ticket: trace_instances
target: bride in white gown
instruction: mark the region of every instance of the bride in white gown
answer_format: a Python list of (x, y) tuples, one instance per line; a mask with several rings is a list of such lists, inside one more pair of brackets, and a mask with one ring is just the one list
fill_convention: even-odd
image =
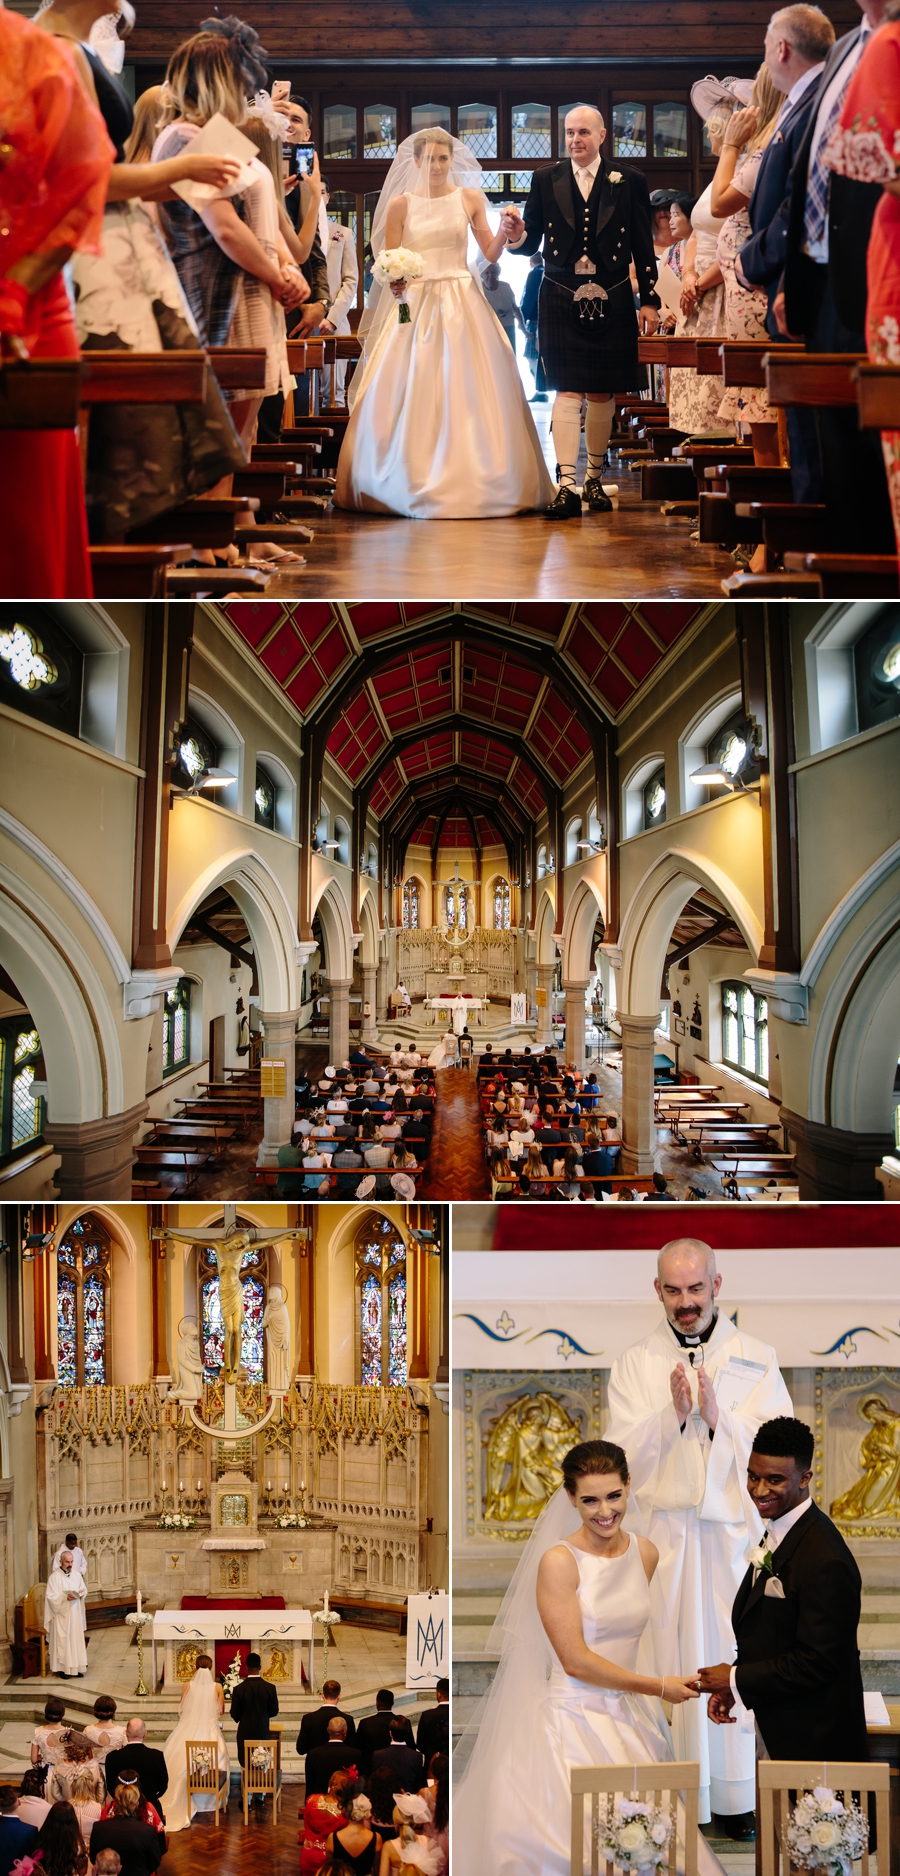
[[(351, 412), (338, 464), (335, 500), (338, 507), (435, 519), (498, 517), (547, 506), (555, 493), (525, 396), (514, 352), (467, 259), (470, 231), (488, 262), (497, 259), (508, 242), (505, 219), (496, 235), (489, 228), (479, 164), (463, 144), (438, 127), (420, 131), (401, 145), (379, 198), (371, 235), (372, 253), (404, 246), (423, 255), (425, 278), (372, 289), (365, 318), (366, 350), (350, 386)], [(407, 297), (411, 319), (401, 324), (395, 298)]]
[(194, 1675), (183, 1691), (179, 1721), (163, 1747), (169, 1778), (165, 1796), (166, 1830), (170, 1834), (188, 1827), (194, 1812), (214, 1808), (213, 1795), (195, 1794), (189, 1807), (187, 1792), (187, 1764), (185, 1746), (187, 1741), (207, 1741), (217, 1754), (220, 1784), (224, 1781), (226, 1800), (230, 1775), (230, 1761), (221, 1725), (224, 1708), (224, 1697), (221, 1686), (213, 1679), (211, 1657), (200, 1656)]
[[(620, 1448), (601, 1440), (574, 1448), (563, 1461), (564, 1483), (545, 1509), (524, 1552), (486, 1647), (502, 1654), (495, 1679), (459, 1756), (471, 1749), (454, 1803), (454, 1855), (470, 1876), (570, 1876), (570, 1767), (606, 1764), (628, 1766), (627, 1787), (632, 1788), (634, 1766), (674, 1759), (669, 1729), (661, 1703), (662, 1679), (652, 1668), (651, 1585), (659, 1553), (648, 1539), (621, 1528), (628, 1500), (627, 1462)], [(723, 1876), (722, 1866), (698, 1832), (699, 1876)], [(693, 1682), (665, 1677), (665, 1699), (678, 1703), (697, 1697)]]

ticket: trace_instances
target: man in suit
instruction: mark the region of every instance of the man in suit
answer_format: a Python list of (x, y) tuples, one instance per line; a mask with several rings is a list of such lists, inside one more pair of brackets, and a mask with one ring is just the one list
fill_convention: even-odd
[(37, 1842), (38, 1832), (36, 1827), (27, 1823), (17, 1815), (18, 1792), (12, 1785), (2, 1785), (0, 1789), (0, 1876), (8, 1876), (14, 1863), (31, 1852)]
[[(367, 1777), (371, 1772), (374, 1753), (390, 1744), (394, 1695), (390, 1689), (380, 1689), (376, 1695), (376, 1714), (365, 1717), (360, 1723), (357, 1736), (357, 1743), (361, 1760), (360, 1769)], [(403, 1716), (395, 1716), (402, 1720), (402, 1738), (409, 1747), (414, 1745), (412, 1729), (409, 1720)]]
[[(511, 251), (532, 255), (543, 243), (544, 271), (538, 306), (539, 347), (548, 387), (556, 392), (552, 421), (559, 491), (546, 516), (554, 520), (581, 517), (583, 500), (592, 512), (610, 512), (613, 504), (602, 488), (601, 473), (613, 422), (615, 392), (645, 389), (645, 373), (637, 360), (638, 333), (654, 334), (658, 325), (657, 270), (648, 187), (641, 172), (618, 170), (600, 155), (607, 131), (600, 112), (579, 104), (565, 118), (566, 158), (535, 171), (523, 219), (513, 207), (503, 212)], [(575, 471), (581, 442), (581, 407), (587, 398), (585, 428), (588, 468), (581, 498), (576, 492)], [(635, 264), (641, 310), (636, 318), (629, 273), (632, 257)]]
[(357, 1748), (347, 1743), (347, 1721), (342, 1717), (335, 1717), (328, 1722), (326, 1743), (307, 1752), (305, 1764), (306, 1797), (327, 1791), (332, 1774), (337, 1770), (358, 1765)]
[(423, 1710), (418, 1720), (416, 1735), (417, 1748), (423, 1755), (426, 1772), (434, 1753), (449, 1753), (449, 1681), (445, 1677), (437, 1681), (435, 1690), (437, 1705)]
[(142, 1719), (134, 1718), (126, 1723), (126, 1746), (107, 1753), (104, 1769), (108, 1793), (114, 1794), (122, 1769), (130, 1769), (136, 1772), (142, 1796), (153, 1804), (164, 1822), (164, 1813), (162, 1799), (168, 1784), (168, 1768), (163, 1751), (146, 1746), (146, 1724)]
[(732, 1613), (737, 1649), (736, 1665), (725, 1663), (699, 1671), (701, 1689), (710, 1693), (709, 1716), (717, 1724), (733, 1723), (736, 1698), (752, 1710), (760, 1739), (769, 1758), (868, 1762), (869, 1756), (857, 1635), (861, 1598), (861, 1578), (855, 1559), (836, 1526), (809, 1498), (815, 1438), (804, 1422), (782, 1417), (763, 1423), (756, 1433), (747, 1469), (748, 1491), (767, 1529), (737, 1593)]
[(373, 1753), (371, 1767), (372, 1775), (382, 1766), (389, 1766), (399, 1789), (414, 1792), (419, 1790), (423, 1782), (425, 1766), (422, 1752), (406, 1742), (403, 1717), (394, 1714), (390, 1721), (390, 1742)]
[[(838, 121), (851, 78), (873, 31), (884, 17), (888, 0), (859, 0), (862, 22), (832, 46), (821, 78), (792, 173), (783, 282), (773, 310), (783, 336), (803, 336), (808, 352), (866, 352), (867, 250), (874, 211), (882, 195), (882, 183), (862, 183), (832, 172), (823, 162), (823, 153)], [(820, 447), (824, 500), (828, 507), (833, 551), (895, 553), (895, 542), (879, 431), (860, 430), (855, 407), (821, 407), (813, 411)]]
[(329, 1722), (335, 1718), (342, 1718), (346, 1723), (346, 1744), (353, 1744), (356, 1733), (355, 1722), (350, 1714), (342, 1712), (339, 1706), (341, 1684), (335, 1679), (329, 1679), (323, 1684), (322, 1691), (323, 1703), (320, 1708), (302, 1716), (296, 1749), (301, 1756), (327, 1742)]
[(236, 1684), (232, 1691), (230, 1705), (230, 1714), (237, 1724), (237, 1743), (239, 1762), (244, 1765), (244, 1741), (270, 1738), (269, 1720), (278, 1714), (279, 1704), (275, 1686), (261, 1678), (261, 1657), (257, 1653), (249, 1652), (246, 1659), (247, 1677)]
[[(331, 302), (327, 316), (321, 323), (319, 330), (323, 336), (350, 334), (349, 312), (356, 299), (359, 274), (355, 243), (351, 229), (328, 217), (326, 223), (328, 240), (325, 252)], [(344, 406), (347, 359), (340, 359), (334, 367), (334, 397), (331, 396), (331, 366), (323, 370), (323, 397), (325, 402)], [(330, 196), (329, 184), (322, 178), (323, 203), (327, 211)]]
[[(791, 172), (806, 131), (826, 57), (834, 41), (834, 27), (818, 7), (793, 4), (775, 13), (766, 32), (765, 62), (774, 83), (786, 100), (761, 161), (748, 210), (752, 233), (739, 255), (736, 273), (741, 284), (765, 289), (769, 305), (767, 327), (776, 341), (780, 336), (774, 306), (785, 264)], [(816, 503), (822, 501), (822, 482), (817, 429), (811, 410), (797, 406), (786, 411), (790, 448), (792, 489), (795, 502)]]

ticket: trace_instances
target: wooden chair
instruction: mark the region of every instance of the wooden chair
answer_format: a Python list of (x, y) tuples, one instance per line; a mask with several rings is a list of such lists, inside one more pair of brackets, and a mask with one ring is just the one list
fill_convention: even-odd
[[(784, 1876), (789, 1876), (790, 1864), (783, 1845), (791, 1806), (789, 1795), (824, 1786), (842, 1796), (855, 1795), (865, 1816), (869, 1811), (868, 1798), (874, 1795), (875, 1805), (878, 1876), (890, 1876), (890, 1807), (889, 1796), (891, 1769), (889, 1764), (809, 1761), (764, 1761), (758, 1763), (760, 1827), (761, 1876), (779, 1876), (779, 1866)], [(870, 1876), (871, 1850), (867, 1848), (861, 1859), (862, 1876)]]
[(245, 1740), (241, 1781), (244, 1825), (247, 1826), (249, 1801), (252, 1796), (273, 1797), (273, 1824), (277, 1825), (278, 1805), (282, 1795), (281, 1786), (281, 1739), (277, 1733), (265, 1740)]
[(185, 1742), (187, 1773), (187, 1792), (188, 1812), (190, 1817), (193, 1795), (213, 1796), (215, 1805), (215, 1823), (218, 1828), (220, 1803), (227, 1814), (229, 1777), (226, 1771), (224, 1777), (220, 1776), (217, 1740), (190, 1740)]
[[(676, 1864), (683, 1865), (684, 1876), (697, 1876), (698, 1801), (700, 1769), (698, 1762), (674, 1762), (662, 1764), (616, 1765), (571, 1768), (571, 1876), (584, 1876), (588, 1867), (592, 1876), (599, 1876), (601, 1863), (606, 1876), (613, 1876), (614, 1866), (602, 1853), (594, 1837), (594, 1831), (606, 1809), (611, 1807), (616, 1797), (632, 1797), (664, 1805), (675, 1825), (677, 1803), (680, 1797), (684, 1800), (683, 1820), (684, 1844), (682, 1857), (677, 1840), (677, 1831), (673, 1829), (668, 1855), (668, 1876), (675, 1876)], [(585, 1865), (585, 1843), (586, 1825), (584, 1799), (589, 1796), (591, 1800), (587, 1829), (590, 1845), (590, 1863)], [(601, 1808), (601, 1794), (607, 1805)]]
[(27, 1645), (29, 1641), (40, 1639), (40, 1673), (43, 1678), (47, 1673), (47, 1643), (44, 1625), (44, 1613), (46, 1590), (46, 1583), (37, 1583), (25, 1594), (23, 1609), (23, 1641)]

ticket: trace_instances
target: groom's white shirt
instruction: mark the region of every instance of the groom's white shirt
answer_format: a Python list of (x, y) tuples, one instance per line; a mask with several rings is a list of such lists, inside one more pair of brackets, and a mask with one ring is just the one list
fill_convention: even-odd
[[(628, 1459), (638, 1523), (661, 1551), (657, 1575), (667, 1619), (654, 1638), (659, 1673), (692, 1675), (704, 1663), (734, 1659), (734, 1640), (729, 1613), (745, 1571), (748, 1543), (757, 1541), (763, 1527), (746, 1490), (746, 1468), (756, 1430), (763, 1421), (793, 1411), (773, 1348), (739, 1330), (721, 1307), (711, 1335), (702, 1347), (704, 1368), (715, 1387), (720, 1412), (713, 1439), (699, 1415), (697, 1377), (690, 1365), (690, 1350), (680, 1344), (663, 1314), (653, 1333), (627, 1350), (612, 1366), (609, 1383), (610, 1422), (603, 1437), (622, 1445)], [(704, 1702), (691, 1702), (675, 1709), (673, 1729), (677, 1757), (701, 1762), (701, 1822), (707, 1806), (724, 1814), (753, 1810), (755, 1799), (753, 1738), (738, 1728), (715, 1728), (707, 1720)], [(689, 1376), (693, 1408), (682, 1433), (671, 1399), (670, 1374), (680, 1360)]]

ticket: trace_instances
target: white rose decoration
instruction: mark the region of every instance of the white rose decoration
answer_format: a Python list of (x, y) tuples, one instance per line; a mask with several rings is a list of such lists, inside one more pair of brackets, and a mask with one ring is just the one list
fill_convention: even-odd
[(620, 183), (622, 180), (622, 173), (617, 171), (609, 171), (609, 181), (614, 184)]
[(834, 1793), (830, 1788), (820, 1787), (814, 1789), (812, 1796), (818, 1804), (820, 1809), (828, 1813), (842, 1813), (844, 1807), (835, 1797)]
[(637, 1822), (633, 1822), (624, 1826), (618, 1834), (618, 1839), (622, 1848), (630, 1853), (637, 1850), (646, 1844), (646, 1838), (643, 1826)]
[(662, 1846), (666, 1844), (669, 1833), (664, 1823), (660, 1822), (651, 1827), (651, 1838), (654, 1844), (658, 1846)]
[(839, 1831), (835, 1824), (824, 1821), (818, 1821), (813, 1825), (811, 1834), (813, 1842), (817, 1848), (824, 1850), (832, 1849), (837, 1843), (839, 1838)]

